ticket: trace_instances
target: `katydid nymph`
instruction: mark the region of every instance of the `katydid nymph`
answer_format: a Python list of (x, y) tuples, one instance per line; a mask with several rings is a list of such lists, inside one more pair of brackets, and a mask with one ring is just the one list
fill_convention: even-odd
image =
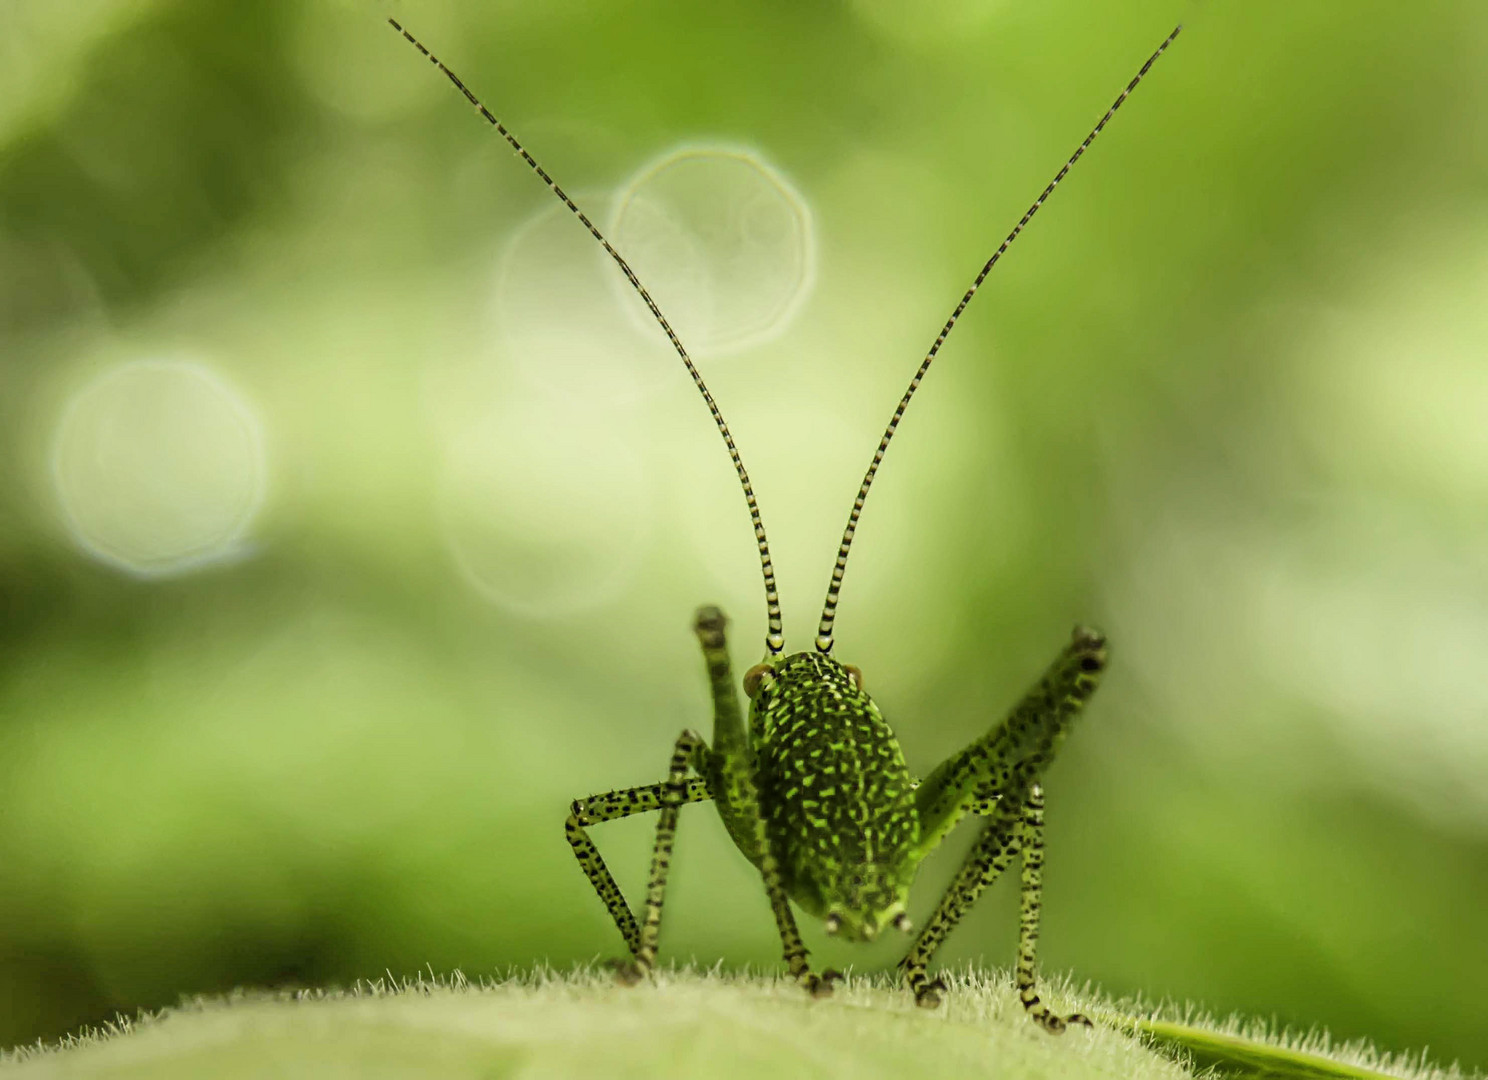
[[(388, 21), (459, 90), (603, 248), (660, 326), (700, 392), (722, 436), (743, 490), (758, 547), (768, 608), (764, 660), (745, 671), (741, 687), (750, 704), (746, 719), (730, 664), (724, 615), (714, 606), (698, 610), (693, 624), (703, 652), (715, 712), (712, 743), (689, 729), (676, 738), (663, 781), (575, 800), (565, 824), (567, 840), (630, 950), (619, 977), (631, 983), (646, 977), (656, 964), (664, 898), (679, 813), (689, 803), (713, 801), (730, 836), (762, 877), (791, 976), (812, 996), (830, 995), (837, 972), (813, 972), (791, 906), (823, 921), (826, 932), (853, 941), (871, 941), (886, 930), (914, 934), (907, 910), (909, 890), (921, 862), (968, 814), (982, 819), (980, 836), (928, 921), (919, 929), (898, 969), (921, 1006), (939, 1006), (947, 988), (928, 968), (935, 951), (985, 888), (1016, 860), (1021, 864), (1021, 919), (1015, 978), (1020, 1000), (1032, 1019), (1055, 1034), (1087, 1017), (1059, 1015), (1041, 1001), (1035, 984), (1043, 854), (1043, 774), (1101, 678), (1107, 659), (1105, 639), (1096, 631), (1078, 626), (1055, 660), (1004, 721), (920, 779), (911, 774), (892, 729), (864, 688), (862, 672), (833, 658), (834, 623), (849, 552), (873, 480), (906, 409), (947, 337), (992, 269), (1181, 31), (1181, 25), (1165, 37), (980, 270), (936, 337), (892, 415), (858, 490), (839, 546), (813, 649), (786, 654), (780, 605), (761, 513), (745, 465), (718, 405), (674, 329), (624, 257), (511, 133), (448, 68), (396, 21)], [(593, 825), (653, 810), (659, 815), (644, 908), (633, 913), (587, 831)]]

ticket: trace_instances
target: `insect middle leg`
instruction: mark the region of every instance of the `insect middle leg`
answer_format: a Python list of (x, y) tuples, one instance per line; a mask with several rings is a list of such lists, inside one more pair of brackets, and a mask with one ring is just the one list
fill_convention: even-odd
[[(706, 778), (686, 779), (686, 771), (705, 750), (701, 738), (691, 731), (682, 733), (674, 748), (666, 782), (606, 793), (574, 801), (564, 831), (578, 861), (624, 938), (633, 959), (620, 970), (622, 978), (633, 982), (654, 967), (666, 884), (680, 806), (713, 798)], [(586, 826), (655, 810), (660, 810), (644, 912), (639, 924), (598, 850), (586, 831)]]

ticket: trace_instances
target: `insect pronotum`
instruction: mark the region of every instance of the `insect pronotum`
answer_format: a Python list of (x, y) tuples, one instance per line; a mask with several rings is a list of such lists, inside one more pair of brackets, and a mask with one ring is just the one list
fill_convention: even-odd
[[(390, 25), (439, 69), (603, 247), (661, 327), (697, 387), (726, 445), (744, 494), (759, 550), (767, 608), (766, 657), (743, 674), (742, 687), (750, 703), (747, 726), (729, 661), (723, 613), (709, 605), (697, 611), (694, 625), (705, 659), (715, 712), (712, 744), (690, 729), (675, 740), (664, 781), (574, 800), (565, 827), (568, 843), (627, 944), (631, 958), (618, 966), (622, 981), (637, 982), (655, 966), (666, 886), (679, 812), (683, 805), (712, 800), (740, 852), (758, 869), (774, 915), (790, 974), (815, 997), (830, 994), (838, 972), (811, 970), (791, 905), (823, 921), (826, 932), (856, 941), (872, 940), (887, 927), (911, 933), (907, 894), (921, 862), (967, 814), (982, 818), (981, 834), (898, 968), (921, 1006), (936, 1007), (947, 989), (928, 969), (936, 949), (985, 889), (1021, 855), (1021, 915), (1015, 982), (1028, 1015), (1051, 1033), (1088, 1018), (1053, 1013), (1038, 997), (1035, 974), (1041, 903), (1044, 797), (1040, 779), (1107, 666), (1106, 641), (1099, 632), (1079, 626), (1053, 663), (1004, 721), (919, 780), (911, 774), (891, 728), (865, 690), (861, 671), (832, 657), (834, 620), (852, 541), (873, 480), (906, 409), (943, 344), (989, 273), (1183, 28), (1177, 26), (1155, 50), (985, 263), (938, 333), (894, 411), (856, 494), (835, 560), (813, 649), (786, 655), (779, 598), (761, 513), (745, 465), (717, 403), (675, 331), (623, 256), (515, 137), (442, 62), (394, 19)], [(590, 825), (657, 810), (658, 822), (644, 907), (637, 919), (587, 832)]]

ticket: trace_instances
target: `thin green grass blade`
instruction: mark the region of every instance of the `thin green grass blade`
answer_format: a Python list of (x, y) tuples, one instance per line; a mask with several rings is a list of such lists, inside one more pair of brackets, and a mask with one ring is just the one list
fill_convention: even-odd
[(1256, 1021), (1217, 1022), (1188, 1013), (1183, 1020), (1163, 1016), (1160, 1009), (1141, 1017), (1106, 1011), (1098, 1014), (1102, 1021), (1136, 1036), (1189, 1062), (1196, 1074), (1208, 1071), (1217, 1077), (1281, 1080), (1469, 1080), (1458, 1066), (1443, 1068), (1431, 1064), (1424, 1054), (1395, 1056), (1382, 1053), (1366, 1043), (1337, 1045), (1325, 1033), (1315, 1032), (1300, 1036), (1273, 1030)]
[(1129, 1027), (1160, 1046), (1178, 1048), (1187, 1053), (1198, 1070), (1212, 1068), (1226, 1076), (1283, 1080), (1386, 1080), (1393, 1075), (1317, 1055), (1167, 1021), (1153, 1020), (1137, 1020)]

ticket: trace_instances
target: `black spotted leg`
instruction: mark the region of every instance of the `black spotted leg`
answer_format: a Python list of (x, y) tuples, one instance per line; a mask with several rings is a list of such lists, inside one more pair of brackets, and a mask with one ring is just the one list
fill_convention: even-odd
[(1105, 639), (1094, 631), (1077, 627), (1066, 649), (1002, 724), (936, 769), (915, 791), (924, 852), (935, 846), (967, 813), (986, 817), (986, 823), (975, 845), (899, 967), (918, 1004), (931, 1008), (941, 1003), (945, 983), (929, 977), (928, 966), (934, 953), (984, 889), (993, 883), (1021, 852), (1023, 856), (1019, 951), (1017, 982), (1020, 998), (1031, 1017), (1052, 1033), (1062, 1031), (1070, 1021), (1088, 1023), (1083, 1016), (1059, 1017), (1042, 1004), (1034, 987), (1037, 942), (1041, 907), (1043, 851), (1043, 795), (1039, 781), (1086, 701), (1095, 690), (1106, 663)]
[(981, 834), (931, 916), (919, 932), (909, 951), (899, 965), (902, 978), (915, 995), (916, 1003), (927, 1008), (938, 1007), (946, 989), (943, 979), (929, 977), (928, 966), (934, 953), (984, 890), (992, 885), (1018, 854), (1023, 838), (1021, 804), (1008, 800), (1000, 800), (989, 807), (989, 816)]
[[(619, 969), (623, 981), (635, 981), (654, 967), (666, 882), (675, 836), (678, 813), (681, 805), (710, 800), (713, 795), (705, 778), (686, 779), (686, 770), (702, 747), (701, 738), (687, 731), (676, 742), (666, 782), (612, 792), (574, 801), (564, 831), (579, 863), (605, 905), (625, 941), (632, 959)], [(639, 924), (587, 830), (587, 826), (651, 811), (660, 811), (644, 913)]]
[(1093, 1026), (1088, 1018), (1079, 1013), (1063, 1016), (1054, 1013), (1041, 1001), (1036, 988), (1036, 953), (1040, 922), (1042, 894), (1042, 872), (1044, 857), (1044, 799), (1041, 785), (1034, 782), (1024, 803), (1021, 827), (1022, 837), (1022, 877), (1020, 899), (1020, 929), (1015, 982), (1021, 1002), (1029, 1016), (1051, 1033), (1059, 1033), (1072, 1023)]

